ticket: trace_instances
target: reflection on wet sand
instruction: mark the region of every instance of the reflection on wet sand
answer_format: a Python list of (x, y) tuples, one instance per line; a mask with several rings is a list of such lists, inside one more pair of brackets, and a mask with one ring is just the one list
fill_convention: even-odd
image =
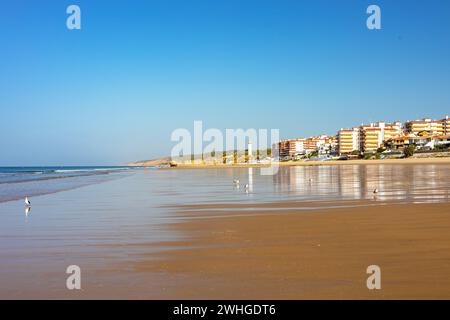
[(248, 168), (248, 179), (249, 183), (248, 184), (249, 186), (248, 191), (251, 192), (253, 191), (253, 168)]
[(25, 216), (28, 217), (31, 212), (31, 207), (30, 206), (26, 206), (25, 209)]
[[(416, 203), (428, 203), (449, 201), (449, 182), (450, 174), (448, 166), (432, 165), (412, 165), (406, 166), (384, 165), (369, 165), (361, 166), (355, 165), (353, 166), (336, 166), (302, 167), (281, 168), (278, 175), (273, 176), (273, 182), (276, 190), (281, 193), (285, 192), (294, 196), (318, 198), (339, 198), (344, 200), (373, 199), (384, 201), (396, 201)], [(374, 190), (378, 191), (374, 197)]]

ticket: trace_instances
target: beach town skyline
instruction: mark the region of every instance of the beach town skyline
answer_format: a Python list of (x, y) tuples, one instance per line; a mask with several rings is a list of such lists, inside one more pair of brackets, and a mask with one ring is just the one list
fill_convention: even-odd
[[(306, 137), (297, 137), (282, 138), (269, 144), (263, 148), (277, 149), (277, 158), (291, 157), (316, 151), (323, 155), (344, 155), (356, 152), (361, 153), (375, 153), (379, 148), (402, 150), (405, 146), (405, 140), (411, 139), (410, 143), (422, 147), (433, 141), (446, 146), (450, 143), (450, 120), (448, 115), (437, 119), (426, 117), (414, 120), (398, 121), (390, 121), (383, 120), (367, 123), (363, 122), (359, 125), (338, 129), (335, 135), (323, 133), (316, 134)], [(237, 141), (232, 141), (232, 148), (225, 148), (213, 149), (214, 153), (241, 151), (247, 151), (248, 147), (247, 142), (252, 141), (248, 134), (252, 128), (238, 128), (234, 129), (225, 129), (224, 132), (229, 130), (235, 134)], [(200, 140), (201, 148), (196, 152), (192, 151), (185, 154), (189, 158), (195, 155), (209, 155), (211, 151), (204, 154), (203, 150), (207, 143), (203, 144), (204, 134), (202, 130), (197, 138), (192, 129), (193, 146), (196, 139)], [(114, 166), (122, 166), (126, 164), (144, 163), (148, 161), (166, 159), (167, 163), (170, 159), (167, 152), (164, 157), (155, 158), (151, 160), (139, 160), (133, 159), (125, 163), (115, 163)], [(255, 155), (261, 151), (257, 143), (254, 150)], [(47, 167), (47, 165), (38, 164), (27, 167)], [(88, 164), (87, 167), (94, 165), (102, 166), (102, 163)], [(18, 164), (3, 167), (23, 167)], [(56, 166), (73, 166), (70, 164), (59, 164)], [(174, 140), (168, 143), (173, 146)], [(433, 142), (431, 150), (435, 146)], [(220, 129), (211, 128), (215, 131)], [(190, 130), (184, 128), (181, 130)], [(279, 160), (274, 158), (271, 160)]]
[[(414, 120), (398, 121), (380, 121), (368, 123), (363, 122), (359, 125), (337, 130), (336, 136), (322, 133), (307, 137), (295, 137), (279, 139), (280, 128), (277, 132), (276, 138), (272, 137), (272, 143), (267, 144), (267, 140), (261, 142), (261, 129), (245, 128), (226, 129), (226, 134), (215, 128), (203, 128), (203, 122), (195, 121), (193, 127), (190, 131), (186, 128), (181, 129), (187, 136), (172, 134), (172, 141), (182, 140), (189, 140), (188, 146), (184, 152), (185, 160), (190, 161), (192, 156), (205, 156), (225, 152), (245, 151), (247, 155), (256, 159), (256, 155), (268, 148), (277, 151), (272, 160), (316, 152), (323, 155), (347, 155), (353, 153), (361, 154), (368, 153), (376, 153), (378, 149), (391, 150), (403, 150), (409, 143), (419, 149), (426, 147), (433, 149), (437, 146), (447, 147), (450, 143), (450, 120), (448, 115), (438, 119), (424, 118)], [(177, 152), (171, 151), (172, 158), (177, 157)], [(267, 129), (262, 130), (266, 131), (262, 137), (267, 139)], [(209, 141), (213, 140), (214, 143), (206, 143), (205, 138)], [(217, 140), (226, 140), (220, 142), (217, 149)]]

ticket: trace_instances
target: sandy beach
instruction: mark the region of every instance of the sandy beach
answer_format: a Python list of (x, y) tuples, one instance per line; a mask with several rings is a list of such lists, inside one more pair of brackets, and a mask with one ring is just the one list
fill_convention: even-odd
[[(296, 203), (284, 203), (284, 207), (293, 207), (290, 211), (281, 213), (275, 209), (261, 212), (234, 211), (230, 217), (229, 212), (219, 211), (220, 218), (210, 219), (211, 215), (217, 216), (220, 206), (213, 208), (209, 207), (196, 219), (183, 222), (172, 227), (190, 235), (189, 240), (161, 243), (168, 250), (154, 255), (158, 260), (142, 261), (134, 265), (138, 271), (149, 270), (167, 273), (171, 275), (184, 274), (189, 280), (182, 283), (168, 295), (173, 298), (210, 299), (432, 299), (449, 299), (450, 274), (450, 208), (450, 204), (414, 205), (392, 205), (299, 212)], [(366, 267), (374, 264), (380, 266), (382, 273), (382, 289), (370, 291), (366, 286)]]
[[(375, 165), (384, 164), (388, 165), (427, 164), (450, 164), (450, 157), (446, 156), (447, 157), (420, 157), (400, 159), (377, 159), (365, 160), (361, 159), (351, 160), (343, 160), (315, 161), (316, 160), (308, 161), (289, 161), (272, 163), (273, 165), (282, 167), (285, 166), (318, 166), (341, 165)], [(247, 164), (243, 163), (233, 164), (190, 164), (184, 163), (186, 164), (177, 164), (177, 166), (170, 169), (180, 169), (225, 168), (245, 168), (252, 167), (256, 168), (269, 166), (269, 164)], [(141, 162), (136, 165), (153, 165), (154, 162)]]
[[(306, 299), (448, 299), (450, 283), (448, 275), (450, 271), (450, 166), (446, 164), (413, 164), (407, 165), (291, 166), (283, 167), (273, 176), (260, 175), (258, 168), (210, 168), (203, 170), (131, 170), (94, 183), (78, 184), (72, 188), (32, 197), (32, 211), (24, 214), (23, 199), (0, 202), (0, 299)], [(82, 269), (82, 290), (72, 291), (66, 289), (66, 267), (77, 264)], [(370, 291), (366, 286), (366, 267), (377, 264), (381, 269), (382, 289)], [(249, 187), (248, 192), (233, 185), (232, 181), (237, 178)], [(35, 182), (13, 183), (16, 188)], [(375, 187), (380, 193), (372, 194)]]

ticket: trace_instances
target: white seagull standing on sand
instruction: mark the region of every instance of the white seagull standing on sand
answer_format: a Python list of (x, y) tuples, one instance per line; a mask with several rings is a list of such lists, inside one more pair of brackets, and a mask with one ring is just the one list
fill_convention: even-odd
[(25, 202), (26, 206), (31, 206), (31, 202), (29, 201), (28, 197), (25, 197)]
[(378, 189), (376, 187), (373, 191), (374, 194), (377, 194), (378, 193)]
[(244, 189), (245, 187), (245, 192), (248, 193), (249, 191), (249, 184), (245, 184)]

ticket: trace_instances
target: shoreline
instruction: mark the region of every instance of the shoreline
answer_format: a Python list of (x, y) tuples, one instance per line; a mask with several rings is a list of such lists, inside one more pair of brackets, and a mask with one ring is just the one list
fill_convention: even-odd
[(393, 164), (398, 165), (421, 164), (450, 164), (450, 157), (444, 157), (440, 158), (418, 158), (396, 159), (380, 159), (366, 160), (362, 159), (352, 160), (340, 160), (318, 161), (297, 161), (275, 162), (271, 164), (255, 163), (257, 164), (247, 164), (243, 163), (237, 164), (178, 164), (173, 167), (162, 169), (202, 169), (249, 168), (263, 168), (280, 166), (278, 167), (295, 166), (324, 166), (347, 165), (372, 165)]

